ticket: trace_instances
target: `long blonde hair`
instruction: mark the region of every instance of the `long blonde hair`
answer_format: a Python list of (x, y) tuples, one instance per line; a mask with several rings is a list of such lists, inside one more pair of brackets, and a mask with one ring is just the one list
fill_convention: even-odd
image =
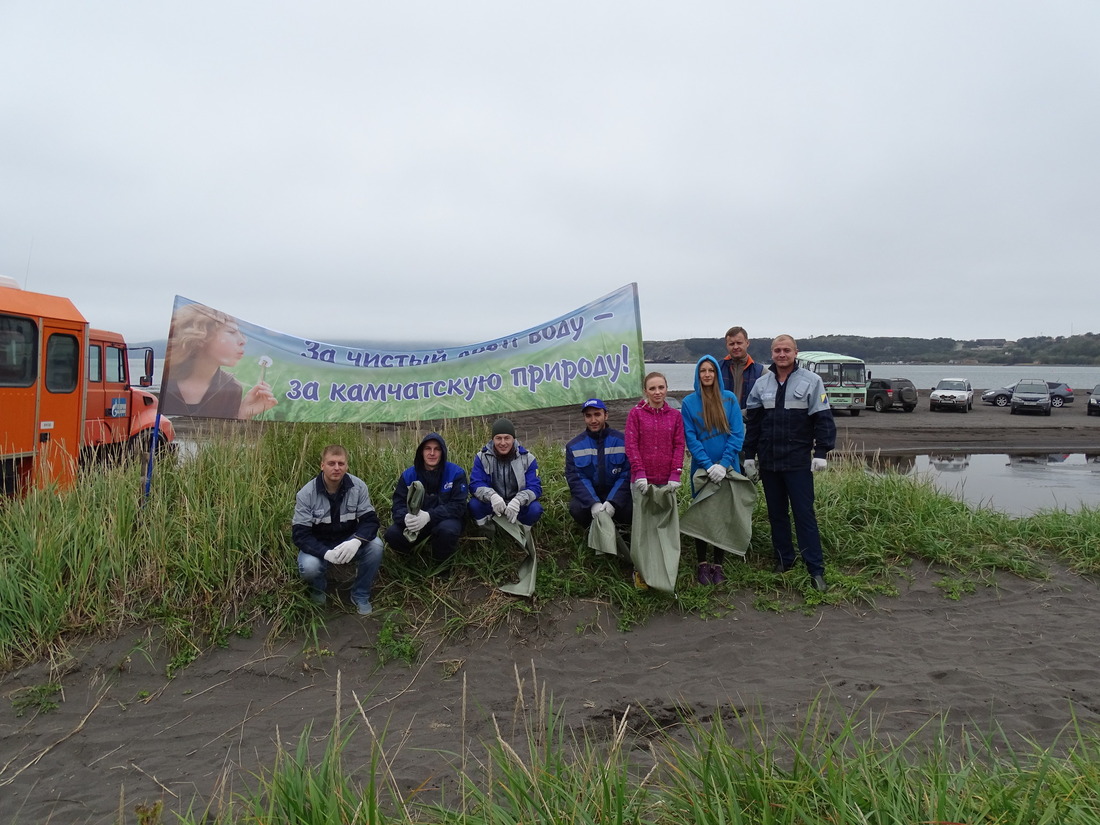
[(703, 421), (705, 429), (709, 432), (719, 432), (727, 434), (731, 432), (729, 421), (726, 414), (722, 397), (721, 380), (721, 374), (716, 361), (712, 358), (703, 358), (697, 366), (697, 377), (704, 364), (709, 364), (715, 371), (715, 381), (709, 386), (704, 386), (700, 380), (699, 391), (702, 401)]

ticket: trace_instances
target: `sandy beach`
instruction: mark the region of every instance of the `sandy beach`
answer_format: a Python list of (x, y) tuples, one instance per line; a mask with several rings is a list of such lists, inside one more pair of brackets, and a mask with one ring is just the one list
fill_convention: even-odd
[[(730, 592), (722, 615), (705, 620), (686, 614), (666, 614), (623, 634), (609, 605), (590, 602), (544, 604), (490, 633), (471, 631), (458, 638), (426, 635), (418, 664), (379, 663), (373, 645), (380, 619), (331, 611), (318, 639), (274, 639), (266, 626), (205, 653), (169, 680), (154, 628), (131, 629), (112, 640), (78, 649), (63, 662), (35, 664), (0, 677), (0, 798), (5, 822), (115, 823), (118, 811), (161, 800), (170, 811), (246, 789), (253, 773), (272, 763), (278, 742), (292, 749), (309, 726), (320, 744), (337, 711), (360, 725), (346, 756), (365, 765), (372, 740), (355, 702), (384, 738), (400, 790), (423, 798), (455, 777), (464, 746), (479, 756), (496, 720), (511, 731), (518, 695), (545, 688), (573, 728), (603, 737), (629, 707), (639, 737), (659, 724), (674, 733), (682, 717), (754, 713), (777, 725), (800, 725), (814, 701), (873, 722), (879, 736), (903, 737), (929, 722), (953, 732), (1001, 730), (1049, 745), (1072, 718), (1088, 726), (1100, 721), (1100, 630), (1092, 613), (1100, 596), (1097, 584), (1056, 569), (1041, 583), (1001, 574), (956, 603), (935, 586), (937, 571), (915, 567), (899, 582), (900, 594), (868, 607), (840, 606), (782, 613), (756, 610), (748, 593)], [(946, 449), (1011, 451), (1024, 442), (1051, 451), (1100, 452), (1100, 419), (1088, 418), (1081, 407), (1058, 410), (1049, 418), (1021, 419), (980, 405), (969, 415), (931, 414), (927, 410), (837, 418), (841, 436), (853, 449), (925, 452)], [(574, 410), (514, 415), (521, 438), (565, 438), (580, 427)], [(57, 711), (19, 717), (10, 700), (17, 691), (54, 680), (64, 685)], [(468, 599), (502, 598), (477, 586)], [(626, 409), (615, 404), (611, 420), (622, 422)]]

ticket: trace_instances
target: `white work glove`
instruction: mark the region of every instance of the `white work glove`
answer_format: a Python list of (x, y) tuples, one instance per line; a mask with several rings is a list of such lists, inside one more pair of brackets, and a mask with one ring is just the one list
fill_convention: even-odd
[(504, 515), (510, 523), (516, 523), (522, 505), (517, 496), (508, 502), (503, 512)]
[(324, 557), (327, 562), (334, 564), (344, 564), (352, 560), (358, 551), (362, 543), (360, 539), (355, 538), (351, 538), (337, 545), (326, 552)]
[(605, 509), (605, 504), (598, 502), (591, 506), (590, 511), (592, 517), (595, 518), (597, 514)]
[(725, 479), (727, 474), (726, 468), (720, 464), (713, 464), (707, 471), (708, 476), (710, 481), (716, 484)]
[(494, 515), (499, 516), (504, 514), (506, 507), (506, 502), (500, 495), (494, 492), (490, 497), (490, 504)]
[(758, 471), (756, 459), (746, 459), (743, 463), (743, 467), (744, 475), (748, 478), (754, 480), (758, 477)]
[(647, 478), (641, 478), (636, 480), (632, 483), (632, 487), (640, 494), (644, 495), (648, 489), (649, 486)]
[(814, 457), (811, 462), (811, 472), (818, 472), (827, 469), (827, 460), (824, 458), (818, 458)]
[(681, 485), (681, 481), (676, 481), (670, 480), (667, 484), (668, 489), (674, 492), (678, 490)]
[(405, 527), (415, 532), (419, 532), (426, 527), (430, 519), (430, 517), (427, 511), (421, 510), (418, 514), (407, 513), (405, 517)]
[(608, 514), (609, 517), (613, 517), (616, 511), (613, 505), (609, 502), (604, 502), (603, 507), (604, 511)]

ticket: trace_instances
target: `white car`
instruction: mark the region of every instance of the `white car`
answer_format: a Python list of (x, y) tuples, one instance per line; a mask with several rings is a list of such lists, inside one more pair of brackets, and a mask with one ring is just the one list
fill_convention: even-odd
[(969, 380), (962, 378), (946, 378), (939, 381), (937, 385), (930, 394), (930, 410), (935, 411), (943, 409), (959, 409), (966, 414), (973, 406), (973, 390)]

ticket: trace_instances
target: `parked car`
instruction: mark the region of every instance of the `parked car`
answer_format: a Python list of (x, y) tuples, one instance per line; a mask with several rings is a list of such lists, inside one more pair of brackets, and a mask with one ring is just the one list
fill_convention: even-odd
[(883, 412), (893, 407), (900, 407), (906, 412), (912, 412), (917, 405), (918, 398), (916, 388), (912, 381), (902, 378), (895, 378), (881, 379), (874, 378), (869, 381), (866, 399), (866, 406), (872, 408), (877, 412)]
[(1100, 415), (1100, 384), (1097, 384), (1093, 389), (1087, 403), (1086, 408), (1087, 416)]
[(1047, 382), (1036, 380), (1022, 380), (1015, 383), (1010, 402), (1012, 415), (1023, 411), (1034, 412), (1039, 412), (1050, 416), (1053, 402), (1051, 392)]
[[(1052, 406), (1061, 407), (1065, 404), (1073, 402), (1074, 397), (1072, 388), (1062, 382), (1046, 382), (1051, 394)], [(1000, 407), (1008, 406), (1016, 384), (998, 389), (990, 389), (982, 394), (981, 400), (986, 403), (990, 403)]]
[(965, 413), (972, 409), (973, 403), (973, 390), (969, 380), (962, 378), (946, 378), (940, 380), (930, 395), (929, 407), (932, 412), (944, 409), (953, 409), (960, 410)]

